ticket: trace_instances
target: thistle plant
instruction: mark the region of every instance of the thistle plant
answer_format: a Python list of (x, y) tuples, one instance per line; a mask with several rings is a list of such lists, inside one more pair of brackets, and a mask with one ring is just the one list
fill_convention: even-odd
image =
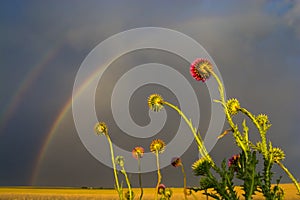
[[(234, 174), (233, 170), (230, 170), (227, 168), (225, 160), (222, 163), (221, 168), (219, 168), (215, 165), (213, 165), (207, 160), (203, 158), (201, 158), (195, 162), (192, 166), (193, 172), (195, 176), (201, 176), (200, 183), (200, 187), (196, 188), (196, 187), (190, 189), (196, 192), (200, 190), (201, 192), (203, 189), (205, 195), (209, 196), (215, 199), (235, 200), (239, 199), (235, 190), (234, 191), (233, 182)], [(211, 171), (214, 170), (220, 177), (221, 178), (216, 177)], [(210, 193), (208, 189), (213, 189)]]
[(156, 158), (157, 170), (158, 179), (157, 177), (157, 183), (155, 191), (155, 199), (157, 200), (158, 198), (158, 192), (159, 186), (161, 182), (162, 177), (161, 175), (159, 161), (159, 154), (163, 152), (165, 148), (166, 145), (165, 145), (164, 141), (163, 141), (159, 139), (156, 139), (152, 141), (150, 145), (150, 151), (155, 154)]
[(120, 187), (118, 177), (115, 161), (114, 153), (112, 143), (110, 137), (108, 133), (108, 129), (106, 124), (103, 122), (99, 122), (95, 124), (94, 130), (97, 135), (102, 135), (106, 136), (107, 139), (109, 144), (111, 155), (111, 157), (113, 168), (115, 180), (115, 187), (118, 193), (119, 197), (120, 200), (124, 199), (123, 198), (123, 196), (122, 187)]
[(172, 157), (171, 164), (172, 166), (178, 168), (176, 167), (181, 167), (181, 169), (183, 176), (183, 181), (184, 191), (183, 189), (185, 199), (187, 199), (187, 193), (188, 195), (187, 190), (186, 175), (183, 164), (182, 165), (182, 161), (180, 157), (174, 157), (173, 159)]
[(129, 200), (133, 200), (134, 196), (134, 194), (131, 188), (131, 185), (127, 174), (124, 166), (124, 157), (122, 156), (117, 156), (116, 158), (116, 162), (121, 168), (121, 173), (124, 175), (128, 189), (128, 191), (125, 196), (126, 199)]
[(184, 113), (176, 106), (164, 100), (161, 95), (157, 94), (153, 94), (148, 97), (148, 105), (150, 109), (156, 112), (158, 112), (166, 105), (177, 111), (179, 115), (183, 118), (191, 130), (198, 146), (199, 151), (201, 155), (207, 159), (212, 163), (214, 164), (213, 160), (212, 159), (208, 153), (205, 146), (204, 145), (203, 138), (202, 140), (199, 130), (197, 133), (197, 130), (193, 125), (190, 119), (189, 121), (188, 119)]
[(141, 200), (143, 196), (142, 178), (141, 177), (141, 164), (140, 159), (143, 157), (144, 153), (144, 148), (139, 146), (137, 147), (135, 147), (132, 151), (132, 155), (136, 160), (137, 158), (138, 164), (138, 170), (139, 184), (141, 192), (139, 199)]
[[(261, 191), (266, 199), (283, 199), (283, 190), (278, 186), (279, 180), (277, 181), (277, 185), (271, 188), (271, 184), (272, 174), (271, 169), (274, 163), (278, 164), (287, 174), (291, 179), (300, 194), (300, 189), (297, 181), (294, 177), (281, 162), (285, 156), (284, 152), (279, 148), (274, 148), (271, 142), (267, 142), (266, 135), (267, 132), (271, 126), (267, 115), (263, 114), (256, 116), (244, 108), (241, 107), (239, 101), (234, 98), (227, 101), (225, 99), (223, 86), (219, 78), (213, 70), (212, 64), (207, 59), (197, 59), (190, 65), (190, 74), (198, 81), (204, 82), (211, 76), (213, 76), (217, 82), (220, 95), (220, 100), (213, 100), (219, 103), (223, 106), (224, 112), (230, 128), (224, 131), (218, 138), (221, 138), (231, 132), (232, 132), (237, 146), (241, 148), (242, 152), (238, 155), (230, 159), (228, 169), (226, 169), (225, 161), (224, 160), (221, 169), (207, 164), (204, 160), (200, 160), (192, 166), (196, 175), (202, 175), (207, 176), (200, 183), (201, 189), (214, 188), (216, 192), (225, 199), (233, 199), (235, 195), (234, 195), (232, 179), (235, 172), (237, 178), (243, 180), (244, 184), (243, 185), (245, 199), (252, 199), (252, 195), (257, 191)], [(256, 127), (261, 137), (261, 141), (254, 144), (248, 139), (248, 127), (245, 120), (242, 122), (243, 132), (241, 133), (237, 124), (234, 123), (232, 117), (238, 113), (242, 113), (248, 117)], [(256, 156), (256, 151), (263, 155), (264, 165), (262, 176), (259, 172), (258, 174), (256, 166), (258, 163)], [(212, 167), (220, 176), (222, 181), (220, 182), (213, 176), (209, 172)], [(227, 194), (222, 191), (222, 185), (223, 183), (228, 192), (232, 190), (232, 197), (228, 198)], [(229, 180), (229, 182), (222, 183), (223, 179)], [(208, 194), (211, 196), (217, 198), (216, 194)]]

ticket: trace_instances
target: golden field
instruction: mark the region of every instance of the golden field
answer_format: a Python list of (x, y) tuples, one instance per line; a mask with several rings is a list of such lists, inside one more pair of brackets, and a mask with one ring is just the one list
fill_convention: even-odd
[[(112, 189), (91, 189), (69, 188), (44, 188), (22, 187), (0, 187), (0, 199), (3, 200), (66, 200), (102, 200), (118, 200), (118, 196), (116, 191)], [(279, 184), (284, 189), (285, 193), (285, 199), (289, 200), (300, 199), (300, 197), (297, 193), (296, 188), (291, 184)], [(171, 199), (178, 200), (184, 200), (183, 192), (183, 188), (172, 188), (173, 194)], [(144, 188), (144, 193), (143, 200), (153, 200), (154, 196), (155, 188)], [(187, 198), (193, 200), (191, 199), (206, 200), (207, 198), (201, 192), (197, 192)], [(140, 190), (134, 187), (135, 199), (139, 199)], [(265, 199), (261, 196), (257, 195), (254, 199), (260, 200), (261, 199)], [(123, 190), (126, 191), (126, 188)], [(213, 198), (208, 198), (209, 199)]]

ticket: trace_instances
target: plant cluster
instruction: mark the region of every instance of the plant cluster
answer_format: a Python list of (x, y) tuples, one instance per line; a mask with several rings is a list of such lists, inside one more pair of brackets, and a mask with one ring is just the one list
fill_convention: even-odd
[[(228, 159), (228, 162), (224, 159), (220, 166), (217, 166), (212, 158), (207, 151), (199, 130), (193, 126), (192, 122), (178, 107), (163, 99), (161, 95), (157, 94), (150, 95), (148, 99), (148, 105), (151, 110), (158, 112), (167, 106), (175, 110), (182, 117), (189, 127), (197, 144), (201, 158), (194, 162), (192, 169), (195, 176), (200, 176), (200, 185), (197, 187), (186, 187), (186, 175), (181, 158), (175, 156), (171, 161), (171, 165), (175, 167), (181, 167), (181, 171), (183, 175), (183, 193), (185, 199), (194, 192), (202, 191), (206, 195), (215, 199), (230, 200), (236, 200), (241, 198), (236, 191), (239, 186), (242, 190), (244, 199), (252, 199), (254, 194), (261, 193), (267, 200), (280, 199), (284, 199), (284, 192), (279, 183), (281, 178), (277, 179), (277, 184), (272, 185), (273, 176), (272, 169), (273, 165), (278, 165), (289, 177), (293, 182), (300, 195), (300, 188), (298, 182), (282, 162), (285, 157), (285, 153), (282, 149), (273, 146), (271, 142), (267, 140), (267, 132), (271, 126), (268, 116), (264, 114), (255, 115), (240, 105), (239, 101), (235, 97), (227, 100), (225, 98), (223, 85), (216, 73), (214, 72), (212, 64), (209, 60), (201, 58), (194, 61), (190, 67), (190, 73), (195, 80), (204, 82), (212, 77), (217, 81), (220, 98), (213, 101), (222, 105), (229, 127), (220, 134), (219, 139), (231, 133), (240, 152)], [(115, 187), (118, 192), (120, 200), (124, 198), (122, 188), (119, 183), (115, 161), (121, 168), (121, 172), (125, 177), (128, 188), (128, 191), (125, 196), (126, 199), (133, 199), (134, 195), (124, 166), (124, 159), (122, 156), (114, 157), (113, 150), (107, 127), (104, 122), (98, 122), (95, 127), (96, 134), (102, 134), (106, 136), (110, 146), (111, 156), (115, 179)], [(161, 139), (154, 139), (150, 145), (150, 151), (156, 156), (157, 172), (157, 182), (155, 190), (155, 199), (170, 199), (172, 195), (172, 191), (160, 182), (162, 177), (160, 170), (159, 161), (159, 154), (163, 153), (166, 145)], [(132, 152), (133, 157), (137, 159), (139, 172), (139, 182), (141, 191), (139, 199), (143, 198), (143, 191), (141, 179), (141, 169), (140, 160), (143, 156), (145, 150), (141, 147), (135, 147)], [(249, 130), (246, 119), (252, 123), (256, 129), (260, 137), (260, 141), (254, 143), (249, 138)], [(246, 117), (240, 125), (234, 122), (234, 116), (238, 114)], [(235, 185), (236, 179), (241, 181), (243, 185)], [(262, 160), (262, 169), (259, 168), (260, 160)]]

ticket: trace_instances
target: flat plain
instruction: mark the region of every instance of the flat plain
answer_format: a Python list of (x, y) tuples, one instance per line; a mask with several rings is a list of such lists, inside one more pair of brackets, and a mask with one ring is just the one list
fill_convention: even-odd
[[(3, 200), (103, 200), (118, 200), (117, 192), (113, 189), (101, 189), (79, 188), (53, 188), (31, 187), (0, 187), (0, 199)], [(285, 200), (300, 200), (300, 196), (297, 194), (297, 190), (293, 184), (279, 184), (284, 189), (285, 193)], [(183, 188), (172, 188), (173, 194), (171, 199), (178, 200), (184, 200)], [(153, 200), (154, 198), (155, 188), (144, 188), (143, 200)], [(193, 200), (207, 200), (206, 196), (201, 193), (203, 192), (198, 192), (188, 196), (188, 199)], [(139, 188), (134, 188), (135, 200), (139, 199), (140, 192)], [(257, 195), (253, 197), (256, 200), (262, 200), (264, 199), (261, 195)], [(240, 190), (237, 191), (240, 195), (242, 194)], [(123, 191), (128, 191), (125, 187)], [(243, 199), (242, 195), (240, 199)], [(210, 200), (213, 198), (207, 198)]]

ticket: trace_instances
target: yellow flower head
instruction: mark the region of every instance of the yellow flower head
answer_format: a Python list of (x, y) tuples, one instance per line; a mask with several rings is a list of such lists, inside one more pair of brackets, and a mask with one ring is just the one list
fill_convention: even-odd
[(103, 122), (99, 122), (95, 125), (94, 129), (97, 135), (102, 135), (100, 134), (107, 135), (108, 135), (108, 130), (107, 125)]
[(156, 139), (152, 141), (150, 145), (150, 151), (154, 153), (159, 152), (157, 153), (161, 153), (163, 152), (166, 145), (167, 144), (163, 143), (165, 142), (159, 139)]
[(271, 125), (267, 115), (263, 114), (259, 114), (256, 118), (257, 121), (259, 125), (263, 127), (266, 126), (268, 129)]
[(192, 168), (193, 172), (195, 176), (205, 175), (208, 171), (212, 165), (212, 164), (207, 158), (203, 157), (201, 158), (200, 159), (193, 163)]
[(272, 147), (271, 152), (273, 155), (273, 159), (275, 163), (277, 163), (281, 161), (285, 158), (285, 153), (279, 148), (273, 148)]
[(234, 115), (237, 114), (240, 108), (240, 105), (238, 100), (234, 98), (233, 98), (229, 100), (228, 100), (226, 104), (226, 106), (230, 115)]
[(164, 194), (164, 196), (168, 199), (170, 199), (173, 193), (173, 192), (170, 188), (166, 188)]
[(125, 161), (123, 156), (117, 156), (115, 160), (118, 165), (122, 167), (124, 167), (124, 163)]
[(149, 96), (148, 101), (148, 105), (150, 109), (156, 112), (160, 111), (163, 107), (163, 102), (164, 102), (162, 97), (158, 94), (153, 94)]

